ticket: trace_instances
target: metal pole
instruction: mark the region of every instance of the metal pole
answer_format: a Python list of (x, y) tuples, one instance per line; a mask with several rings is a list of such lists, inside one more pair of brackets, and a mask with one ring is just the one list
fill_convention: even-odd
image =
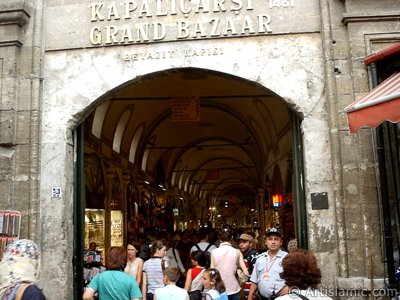
[(82, 296), (84, 288), (83, 267), (83, 252), (84, 210), (83, 203), (84, 181), (83, 177), (84, 171), (84, 153), (83, 149), (84, 145), (84, 127), (82, 123), (75, 131), (76, 135), (75, 139), (76, 151), (75, 185), (74, 208), (73, 218), (74, 224), (74, 250), (73, 259), (74, 281), (74, 300), (82, 299)]
[(293, 151), (293, 160), (294, 182), (294, 198), (295, 220), (296, 237), (298, 242), (298, 246), (307, 250), (308, 246), (307, 222), (306, 213), (306, 203), (304, 187), (304, 176), (303, 169), (304, 171), (303, 155), (302, 138), (300, 130), (300, 123), (298, 118), (293, 111), (291, 114), (292, 131)]

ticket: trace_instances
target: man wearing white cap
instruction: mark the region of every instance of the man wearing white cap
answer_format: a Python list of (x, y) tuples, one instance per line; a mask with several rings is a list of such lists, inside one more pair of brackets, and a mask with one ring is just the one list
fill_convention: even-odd
[(280, 249), (283, 243), (283, 234), (279, 229), (272, 227), (267, 231), (265, 243), (268, 250), (258, 256), (250, 279), (251, 283), (249, 294), (247, 299), (252, 300), (256, 290), (258, 289), (257, 298), (263, 300), (272, 300), (279, 296), (284, 295), (288, 293), (288, 289), (285, 285), (285, 281), (280, 277), (280, 273), (283, 272), (282, 263), (283, 258), (288, 254)]

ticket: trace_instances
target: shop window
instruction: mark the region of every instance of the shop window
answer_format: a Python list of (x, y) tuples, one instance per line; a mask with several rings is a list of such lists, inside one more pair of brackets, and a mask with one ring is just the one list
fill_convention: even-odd
[(111, 213), (111, 246), (123, 246), (123, 216), (122, 211), (118, 210), (112, 210)]
[(104, 251), (104, 229), (105, 209), (85, 209), (85, 231), (84, 248), (88, 250), (90, 243), (95, 242), (97, 246), (97, 251)]

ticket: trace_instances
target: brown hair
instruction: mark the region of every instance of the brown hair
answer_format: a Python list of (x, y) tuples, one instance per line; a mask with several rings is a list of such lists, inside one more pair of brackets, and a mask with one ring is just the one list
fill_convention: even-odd
[(163, 273), (170, 281), (175, 283), (179, 280), (180, 274), (180, 272), (178, 268), (176, 267), (167, 267), (163, 272)]
[(130, 245), (133, 246), (139, 253), (141, 249), (141, 244), (135, 240), (131, 240), (131, 241), (126, 244), (128, 245)]
[(229, 241), (233, 240), (232, 239), (233, 234), (233, 230), (231, 226), (229, 225), (224, 225), (221, 229), (219, 233), (219, 239), (224, 242)]
[(314, 254), (310, 251), (302, 249), (295, 249), (287, 255), (284, 258), (282, 262), (283, 272), (279, 274), (281, 278), (285, 280), (287, 286), (292, 287), (298, 288), (302, 290), (310, 287), (315, 289), (321, 282), (321, 272), (318, 267), (317, 260)]
[(152, 256), (154, 256), (158, 249), (159, 250), (160, 250), (165, 246), (162, 240), (158, 240), (154, 241), (154, 242), (151, 247), (151, 252)]
[(109, 270), (119, 270), (123, 271), (127, 263), (127, 254), (124, 248), (115, 246), (109, 248), (106, 254), (106, 269)]
[(222, 293), (226, 291), (226, 289), (221, 277), (221, 276), (218, 270), (213, 268), (210, 268), (204, 271), (205, 272), (210, 275), (210, 280), (214, 280), (215, 282), (215, 289), (218, 290), (219, 293)]
[(201, 250), (195, 250), (197, 251), (193, 251), (190, 255), (190, 258), (194, 260), (195, 261), (197, 261), (200, 266), (205, 267), (207, 264), (207, 260), (205, 252)]

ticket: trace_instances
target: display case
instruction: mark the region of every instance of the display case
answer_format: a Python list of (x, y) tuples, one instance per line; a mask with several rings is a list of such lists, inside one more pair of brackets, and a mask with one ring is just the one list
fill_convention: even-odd
[(111, 246), (119, 246), (123, 247), (123, 216), (122, 211), (118, 210), (112, 210), (111, 213)]
[(105, 232), (104, 234), (105, 220), (105, 209), (85, 209), (85, 229), (84, 248), (88, 250), (90, 242), (95, 242), (97, 246), (96, 250), (103, 252), (104, 250)]

